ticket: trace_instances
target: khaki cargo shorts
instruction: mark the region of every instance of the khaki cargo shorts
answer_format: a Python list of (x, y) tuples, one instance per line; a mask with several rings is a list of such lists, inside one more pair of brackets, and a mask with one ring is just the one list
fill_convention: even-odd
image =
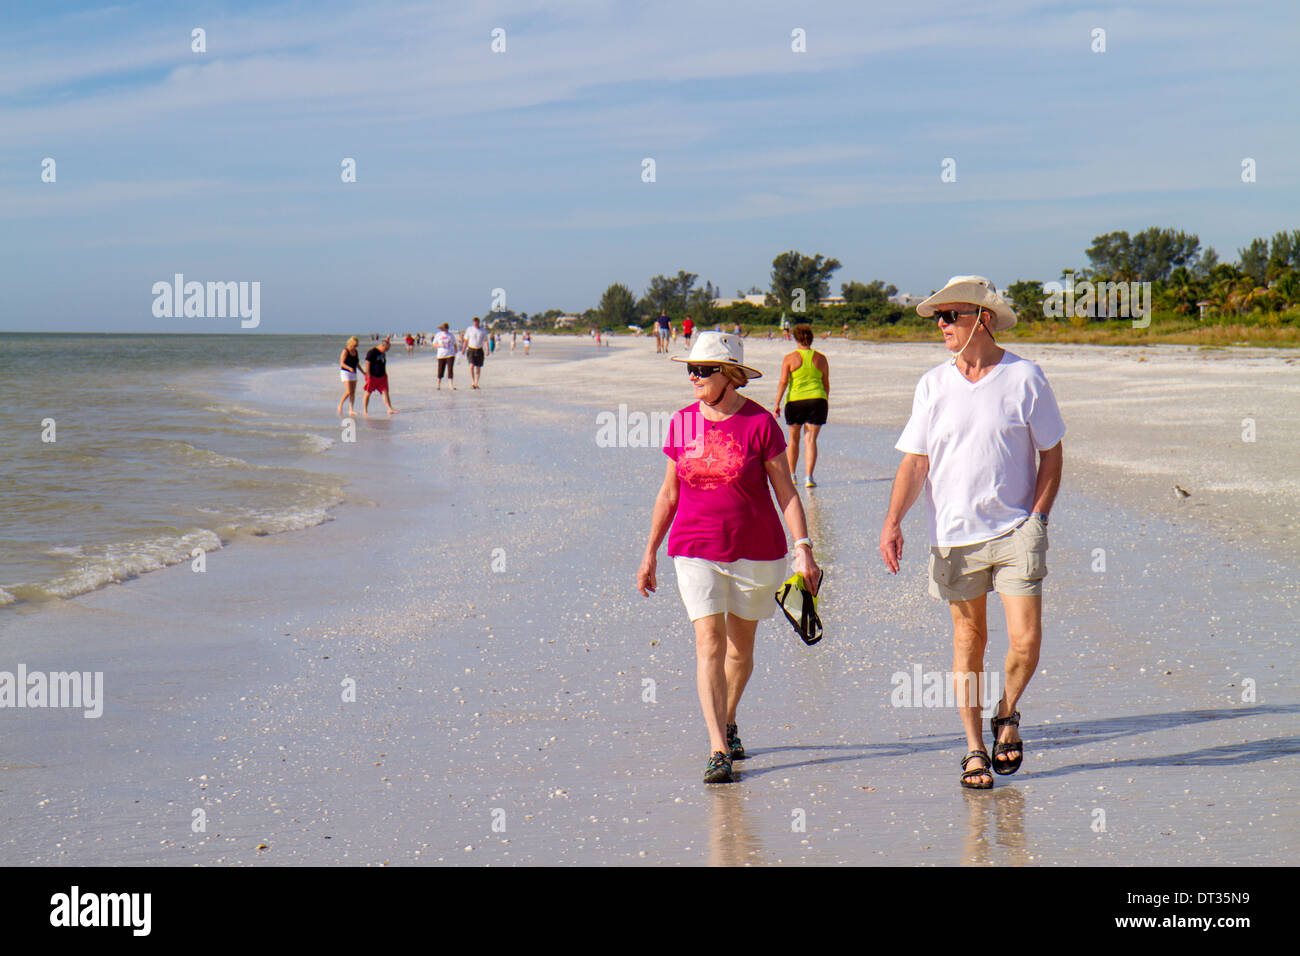
[(1047, 573), (1046, 556), (1048, 548), (1047, 528), (1041, 519), (1031, 516), (1010, 531), (988, 541), (957, 547), (932, 547), (929, 562), (930, 578), (929, 593), (934, 597), (950, 601), (967, 601), (995, 589), (999, 594), (1033, 596), (1042, 594), (1042, 579)]

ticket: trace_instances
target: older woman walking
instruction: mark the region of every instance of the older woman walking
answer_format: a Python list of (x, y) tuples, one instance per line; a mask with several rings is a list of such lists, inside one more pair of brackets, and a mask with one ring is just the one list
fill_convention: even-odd
[(359, 339), (355, 336), (351, 336), (347, 341), (341, 352), (339, 361), (340, 369), (340, 378), (344, 386), (344, 391), (338, 406), (338, 415), (342, 415), (344, 402), (349, 405), (349, 416), (355, 416), (355, 403), (358, 369), (360, 360), (358, 355)]
[(799, 348), (787, 354), (783, 361), (773, 415), (780, 415), (781, 400), (789, 383), (789, 389), (785, 409), (785, 419), (790, 431), (787, 453), (790, 473), (793, 481), (798, 462), (801, 431), (806, 428), (804, 433), (806, 469), (805, 488), (817, 487), (813, 475), (818, 456), (817, 441), (820, 429), (827, 421), (829, 386), (829, 365), (825, 355), (812, 349), (813, 333), (810, 324), (801, 324), (794, 327), (793, 334)]
[(761, 373), (744, 364), (742, 341), (731, 333), (701, 332), (687, 357), (672, 360), (686, 362), (696, 401), (673, 415), (664, 449), (670, 460), (654, 505), (652, 524), (636, 586), (644, 597), (657, 589), (657, 549), (668, 534), (668, 555), (673, 558), (679, 590), (695, 632), (698, 690), (711, 747), (704, 778), (705, 783), (732, 782), (732, 761), (746, 757), (736, 723), (737, 708), (753, 669), (754, 640), (758, 621), (774, 615), (776, 591), (786, 575), (786, 539), (771, 491), (795, 539), (794, 567), (814, 587), (820, 580), (802, 506), (789, 475), (781, 430), (762, 406), (736, 391)]

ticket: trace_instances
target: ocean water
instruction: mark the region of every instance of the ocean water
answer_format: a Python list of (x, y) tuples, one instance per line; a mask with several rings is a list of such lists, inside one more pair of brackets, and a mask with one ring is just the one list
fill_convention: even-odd
[(237, 538), (301, 529), (329, 520), (329, 510), (342, 500), (344, 481), (322, 461), (340, 435), (333, 408), (285, 413), (244, 399), (238, 383), (249, 374), (276, 368), (320, 366), (323, 378), (337, 384), (336, 357), (346, 336), (188, 335), (132, 335), (0, 333), (0, 366), (9, 371), (14, 389), (0, 413), (0, 608), (65, 598), (191, 558), (194, 549), (215, 550)]

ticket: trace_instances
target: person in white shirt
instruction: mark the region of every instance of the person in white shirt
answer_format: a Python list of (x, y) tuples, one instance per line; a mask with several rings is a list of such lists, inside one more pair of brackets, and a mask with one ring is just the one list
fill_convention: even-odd
[[(994, 773), (1013, 774), (1021, 765), (1024, 750), (1016, 706), (1038, 664), (1042, 635), (1042, 579), (1046, 575), (1047, 519), (1062, 478), (1064, 425), (1053, 391), (1037, 365), (997, 346), (993, 335), (1016, 325), (1016, 314), (986, 278), (959, 275), (916, 307), (921, 317), (935, 316), (951, 358), (923, 375), (916, 388), (911, 416), (895, 448), (903, 453), (880, 538), (880, 552), (890, 573), (897, 573), (903, 547), (902, 520), (924, 488), (929, 505), (930, 595), (949, 601), (953, 624), (955, 697), (964, 724), (969, 751), (962, 761), (961, 786), (974, 789), (991, 788)], [(1005, 694), (991, 713), (993, 757), (984, 748), (980, 715), (980, 688), (993, 685), (983, 674), (987, 641), (986, 596), (994, 589), (1002, 598), (1010, 644), (1005, 663)]]
[(445, 372), (451, 390), (455, 390), (454, 379), (454, 363), (457, 350), (457, 343), (455, 338), (449, 330), (449, 324), (445, 322), (439, 326), (439, 331), (433, 336), (433, 344), (436, 349), (437, 367), (437, 389), (441, 390), (441, 383)]
[(471, 327), (465, 331), (465, 338), (466, 354), (469, 364), (473, 389), (480, 389), (479, 381), (485, 357), (485, 348), (488, 337), (487, 331), (481, 327), (479, 317), (474, 317)]

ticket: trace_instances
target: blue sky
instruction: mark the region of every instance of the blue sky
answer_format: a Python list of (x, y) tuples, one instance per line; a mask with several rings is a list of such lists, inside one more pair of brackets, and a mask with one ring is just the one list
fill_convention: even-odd
[[(767, 285), (773, 256), (790, 248), (840, 259), (835, 282), (881, 278), (923, 295), (957, 273), (986, 274), (1002, 287), (1018, 279), (1053, 280), (1064, 266), (1086, 266), (1085, 248), (1097, 233), (1159, 225), (1195, 232), (1227, 261), (1252, 237), (1300, 227), (1300, 130), (1295, 122), (1297, 7), (1270, 3), (1162, 2), (1095, 5), (1019, 0), (991, 3), (560, 2), (376, 3), (4, 3), (0, 8), (0, 322), (2, 330), (237, 331), (232, 319), (154, 319), (152, 284), (182, 272), (189, 281), (261, 281), (261, 333), (425, 329), (485, 313), (498, 286), (516, 311), (593, 307), (610, 281), (642, 292), (653, 274), (691, 270), (725, 290)], [(344, 157), (357, 160), (357, 183), (339, 181)], [(1242, 158), (1257, 161), (1257, 183), (1241, 183)], [(956, 159), (957, 182), (940, 182), (941, 161)], [(207, 53), (191, 52), (193, 28), (206, 29)], [(656, 182), (641, 182), (642, 158), (656, 160)], [(55, 159), (57, 182), (41, 182), (43, 158)], [(1106, 53), (1091, 52), (1095, 27), (1106, 29)], [(490, 50), (494, 27), (506, 30), (506, 52)], [(793, 29), (806, 31), (806, 53), (791, 51)]]

